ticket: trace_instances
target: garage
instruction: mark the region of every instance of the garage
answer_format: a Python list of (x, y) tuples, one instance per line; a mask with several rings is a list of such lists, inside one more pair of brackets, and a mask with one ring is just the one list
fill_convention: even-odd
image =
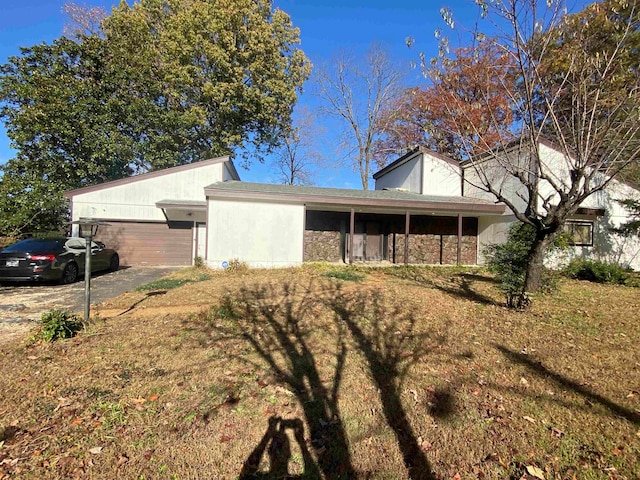
[(121, 265), (191, 265), (192, 261), (193, 237), (193, 222), (176, 221), (164, 222), (156, 222), (107, 220), (109, 226), (101, 226), (98, 231), (96, 239), (103, 242), (110, 248), (114, 248), (119, 252)]

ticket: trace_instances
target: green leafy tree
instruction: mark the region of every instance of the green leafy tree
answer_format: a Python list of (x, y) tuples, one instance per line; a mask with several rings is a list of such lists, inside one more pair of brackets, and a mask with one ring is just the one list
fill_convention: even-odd
[(66, 210), (62, 196), (64, 190), (123, 177), (132, 173), (130, 165), (135, 159), (135, 143), (118, 124), (115, 114), (125, 102), (117, 96), (117, 86), (103, 78), (104, 64), (104, 41), (90, 36), (81, 43), (62, 38), (49, 45), (44, 44), (22, 49), (20, 57), (11, 57), (9, 63), (0, 67), (0, 97), (3, 103), (0, 113), (7, 127), (7, 133), (18, 154), (2, 167), (3, 173), (0, 183), (0, 234), (13, 236), (21, 233), (57, 229), (64, 225)]
[(640, 200), (634, 199), (627, 199), (618, 201), (628, 210), (632, 219), (620, 226), (620, 228), (613, 230), (627, 236), (636, 235), (640, 236)]
[(48, 212), (63, 212), (62, 191), (147, 171), (237, 152), (268, 150), (278, 145), (277, 133), (289, 126), (298, 91), (310, 73), (310, 64), (298, 46), (299, 34), (286, 13), (272, 7), (271, 1), (239, 0), (143, 0), (130, 6), (123, 2), (91, 29), (75, 27), (73, 40), (63, 37), (51, 43), (26, 48), (0, 68), (0, 113), (17, 154), (5, 167), (0, 185), (1, 234), (56, 228), (65, 223), (65, 217), (45, 214), (27, 198), (48, 189)]

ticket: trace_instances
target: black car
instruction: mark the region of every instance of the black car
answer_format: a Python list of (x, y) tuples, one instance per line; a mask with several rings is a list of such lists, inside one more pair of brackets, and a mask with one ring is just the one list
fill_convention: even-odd
[[(84, 239), (76, 237), (69, 238), (54, 238), (50, 239), (36, 238), (25, 239), (7, 247), (0, 251), (0, 281), (60, 281), (64, 283), (74, 283), (84, 272), (86, 244)], [(104, 270), (116, 271), (119, 267), (119, 256), (115, 250), (106, 248), (101, 242), (92, 242), (91, 249), (92, 254), (91, 265), (92, 272)]]

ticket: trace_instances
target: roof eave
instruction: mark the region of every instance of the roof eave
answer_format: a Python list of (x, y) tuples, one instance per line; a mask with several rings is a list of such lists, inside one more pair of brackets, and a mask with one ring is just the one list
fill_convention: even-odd
[(207, 198), (242, 200), (274, 201), (284, 203), (328, 205), (356, 207), (389, 208), (416, 210), (424, 210), (444, 212), (469, 212), (493, 214), (502, 214), (505, 210), (505, 206), (501, 204), (492, 204), (457, 202), (439, 202), (384, 199), (359, 198), (339, 196), (306, 195), (294, 194), (247, 191), (242, 192), (218, 189), (214, 187), (208, 187), (204, 189)]
[[(70, 190), (63, 192), (64, 198), (71, 199), (77, 195), (88, 193), (104, 189), (132, 183), (139, 181), (162, 176), (174, 173), (216, 164), (223, 162), (232, 162), (228, 156), (224, 156), (211, 159), (194, 162), (187, 164), (149, 172), (120, 179)], [(234, 172), (237, 176), (237, 172), (235, 166), (231, 164)]]

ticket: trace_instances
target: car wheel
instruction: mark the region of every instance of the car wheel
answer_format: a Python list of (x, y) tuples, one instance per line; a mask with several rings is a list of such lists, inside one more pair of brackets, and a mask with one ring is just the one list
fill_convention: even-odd
[(118, 254), (115, 254), (111, 257), (109, 270), (112, 272), (114, 272), (118, 270), (119, 268), (119, 258)]
[(63, 272), (62, 279), (62, 283), (66, 284), (70, 284), (76, 282), (79, 273), (78, 266), (74, 263), (69, 263), (65, 268)]

